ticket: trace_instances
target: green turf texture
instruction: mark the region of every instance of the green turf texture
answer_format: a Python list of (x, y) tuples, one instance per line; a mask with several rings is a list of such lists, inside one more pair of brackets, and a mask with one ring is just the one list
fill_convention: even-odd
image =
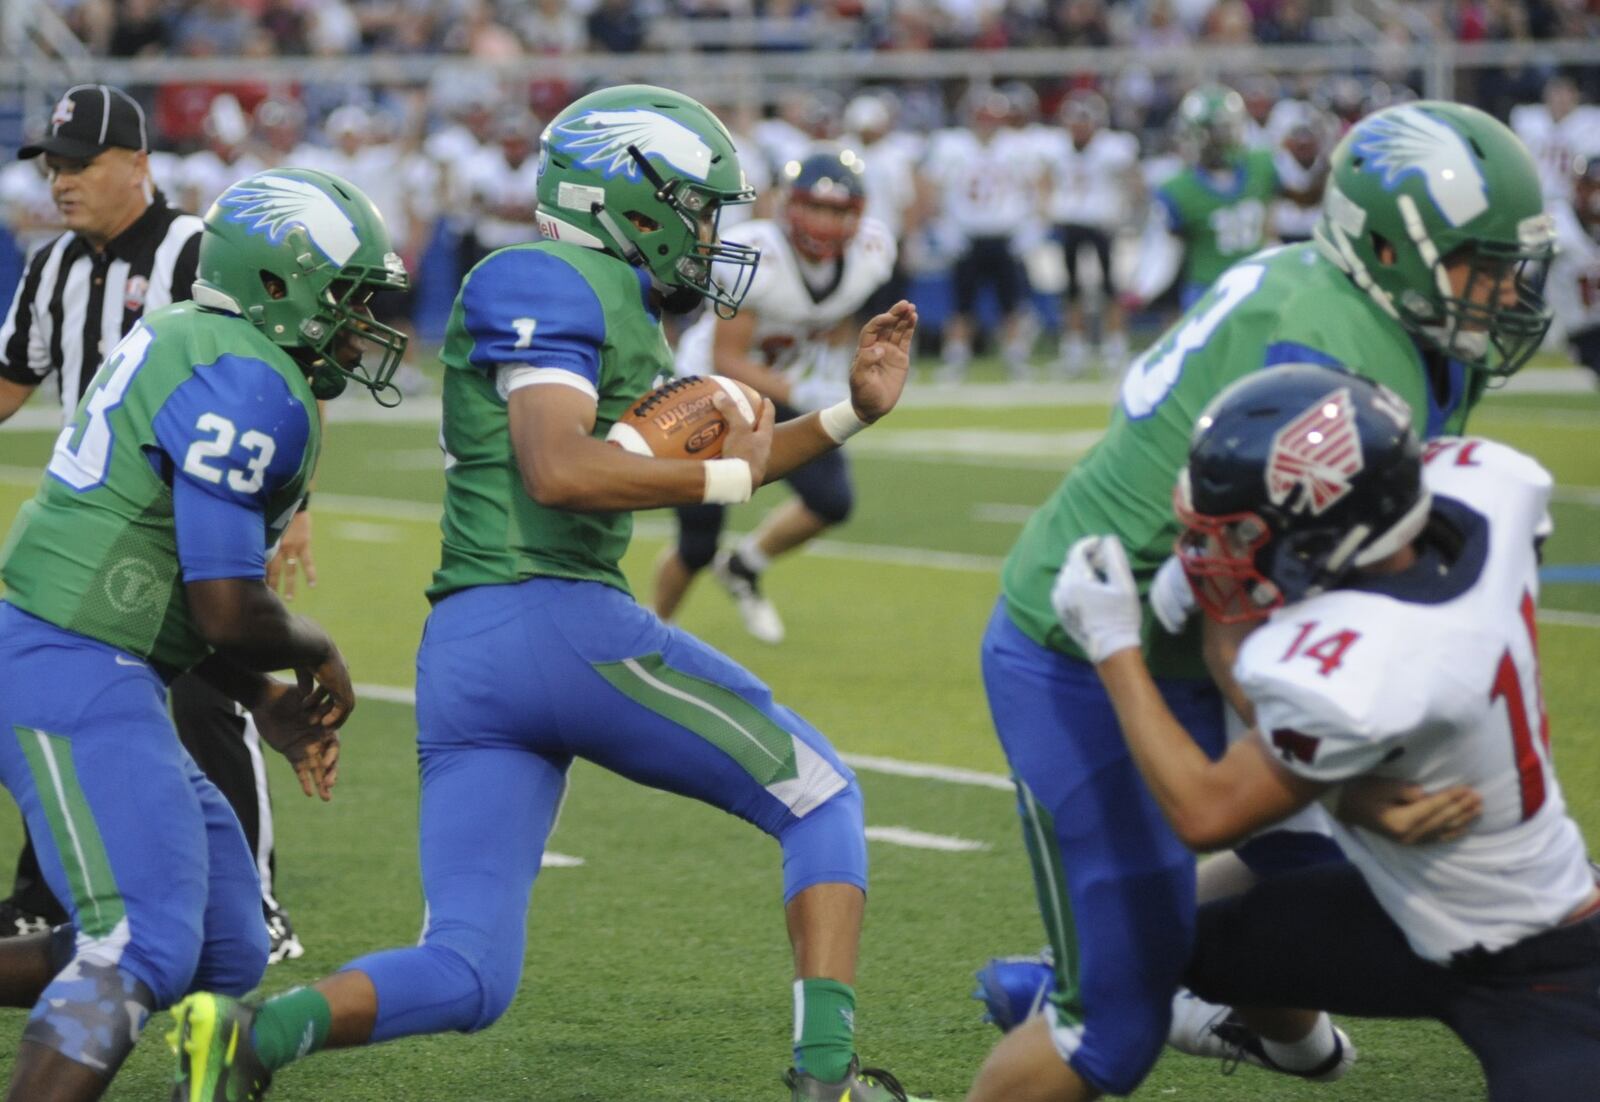
[[(281, 1073), (271, 1098), (290, 1100), (780, 1100), (790, 1034), (790, 980), (777, 845), (735, 819), (682, 799), (646, 792), (580, 762), (552, 850), (584, 858), (584, 867), (546, 869), (535, 888), (522, 990), (505, 1019), (481, 1035), (410, 1039), (369, 1050), (325, 1053)], [(1004, 773), (978, 684), (977, 643), (997, 590), (991, 567), (1017, 533), (1016, 509), (1042, 501), (1060, 478), (1050, 463), (934, 459), (857, 449), (858, 516), (832, 537), (835, 553), (783, 562), (767, 580), (791, 632), (782, 648), (747, 641), (727, 600), (707, 586), (692, 595), (683, 624), (740, 659), (847, 751)], [(971, 974), (990, 954), (1034, 951), (1044, 941), (1009, 794), (994, 789), (862, 772), (869, 821), (987, 842), (986, 852), (942, 853), (872, 843), (873, 884), (858, 987), (860, 1051), (922, 1092), (958, 1100), (998, 1034), (980, 1021)], [(414, 845), (416, 787), (411, 710), (369, 698), (349, 723), (339, 791), (331, 806), (306, 802), (276, 760), (280, 892), (307, 947), (307, 958), (268, 970), (266, 992), (310, 980), (367, 951), (414, 942), (422, 919)], [(320, 585), (294, 602), (333, 630), (359, 682), (408, 687), (414, 646), (426, 608), (420, 593), (437, 558), (437, 528), (426, 516), (441, 487), (432, 425), (333, 425), (314, 510)], [(1139, 1094), (1164, 1099), (1314, 1099), (1379, 1102), (1482, 1097), (1476, 1065), (1448, 1032), (1432, 1023), (1345, 1022), (1362, 1051), (1351, 1077), (1334, 1088), (1298, 1084), (1247, 1067), (1226, 1078), (1217, 1064), (1167, 1055)], [(1585, 395), (1490, 396), (1473, 427), (1537, 454), (1564, 487), (1548, 561), (1578, 564), (1600, 560), (1600, 452), (1592, 441), (1600, 401)], [(1541, 630), (1546, 692), (1565, 795), (1590, 839), (1600, 832), (1600, 748), (1592, 718), (1600, 709), (1600, 628), (1544, 624)], [(906, 409), (873, 433), (938, 430), (1077, 432), (1104, 424), (1105, 407), (1088, 406), (1005, 409)], [(166, 1099), (171, 1071), (158, 1014), (107, 1099)], [(0, 432), (0, 516), (8, 517), (30, 491), (16, 471), (44, 463), (52, 433)], [(1600, 614), (1600, 585), (1547, 586), (1543, 607)], [(644, 584), (667, 518), (648, 515), (626, 566)], [(954, 569), (861, 560), (886, 548), (965, 555)], [(0, 1074), (7, 1074), (26, 1013), (0, 1010)], [(0, 868), (16, 850), (16, 818), (0, 812)], [(785, 492), (769, 488), (734, 518), (744, 528)], [(333, 507), (343, 494), (375, 498), (356, 513)]]

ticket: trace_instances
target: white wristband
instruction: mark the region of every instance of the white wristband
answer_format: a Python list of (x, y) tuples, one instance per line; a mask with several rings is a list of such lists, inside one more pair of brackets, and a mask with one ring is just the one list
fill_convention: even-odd
[(753, 492), (752, 472), (749, 464), (745, 459), (727, 458), (704, 461), (705, 483), (702, 499), (704, 503), (726, 505), (743, 503), (749, 501)]
[(868, 423), (861, 420), (855, 412), (851, 401), (847, 399), (819, 411), (820, 424), (825, 433), (838, 444), (842, 444), (855, 434), (868, 427)]

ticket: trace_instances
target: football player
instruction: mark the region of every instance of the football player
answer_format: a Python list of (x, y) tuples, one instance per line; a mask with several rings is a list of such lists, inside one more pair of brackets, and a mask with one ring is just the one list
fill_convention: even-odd
[[(1245, 373), (1282, 363), (1313, 363), (1359, 371), (1401, 394), (1422, 437), (1458, 432), (1485, 386), (1514, 372), (1537, 350), (1551, 318), (1538, 290), (1554, 245), (1532, 158), (1505, 126), (1471, 107), (1420, 101), (1368, 116), (1337, 145), (1314, 242), (1265, 250), (1229, 268), (1183, 318), (1128, 368), (1108, 433), (1029, 521), (1001, 571), (1003, 593), (983, 642), (983, 669), (991, 713), (1015, 777), (1041, 901), (1059, 968), (1047, 1026), (1014, 1043), (1010, 1035), (992, 1059), (1025, 1061), (1028, 1045), (1054, 1047), (1069, 1082), (1048, 1097), (1077, 1099), (1132, 1090), (1147, 1072), (1168, 1030), (1171, 998), (1189, 951), (1195, 888), (1194, 860), (1161, 816), (1123, 746), (1113, 708), (1084, 653), (1062, 630), (1048, 596), (1066, 549), (1086, 534), (1113, 533), (1127, 547), (1141, 592), (1150, 596), (1144, 636), (1150, 668), (1187, 729), (1215, 755), (1224, 748), (1224, 700), (1203, 658), (1201, 630), (1168, 613), (1177, 635), (1152, 626), (1159, 608), (1172, 608), (1188, 590), (1180, 570), (1160, 570), (1178, 533), (1168, 505), (1195, 419), (1213, 396)], [(1304, 832), (1274, 834), (1240, 849), (1243, 864), (1264, 873), (1338, 855), (1310, 825)], [(1295, 1062), (1305, 1071), (1334, 1056), (1332, 1044)]]
[(1571, 200), (1573, 193), (1571, 167), (1576, 159), (1600, 155), (1600, 106), (1582, 103), (1580, 89), (1570, 76), (1558, 73), (1546, 80), (1541, 103), (1519, 105), (1510, 111), (1510, 126), (1528, 147), (1539, 167), (1541, 181), (1547, 200)]
[(1547, 289), (1557, 324), (1574, 360), (1600, 375), (1600, 151), (1592, 158), (1577, 158), (1572, 165), (1572, 202), (1550, 202), (1556, 222), (1559, 251), (1551, 267)]
[(191, 997), (177, 1010), (178, 1095), (189, 1102), (257, 1099), (274, 1071), (325, 1046), (363, 1045), (416, 1034), (484, 1029), (507, 1010), (521, 978), (529, 896), (576, 755), (650, 786), (701, 800), (745, 819), (780, 841), (787, 922), (795, 952), (793, 1100), (887, 1102), (906, 1098), (892, 1075), (862, 1069), (854, 1051), (854, 975), (867, 878), (860, 786), (826, 739), (742, 668), (633, 601), (620, 566), (637, 508), (744, 502), (755, 487), (820, 456), (894, 407), (905, 382), (917, 314), (907, 302), (865, 325), (849, 373), (849, 398), (778, 426), (770, 400), (753, 426), (722, 402), (732, 424), (721, 457), (707, 461), (639, 456), (603, 442), (610, 425), (673, 368), (660, 317), (701, 303), (732, 318), (748, 291), (760, 254), (716, 235), (720, 206), (753, 200), (725, 127), (698, 102), (668, 89), (637, 85), (600, 89), (566, 107), (543, 132), (538, 218), (546, 241), (497, 251), (468, 274), (457, 297), (443, 351), (446, 476), (443, 558), (428, 594), (434, 605), (418, 657), (421, 867), (428, 917), (421, 943), (362, 957), (332, 976), (254, 1007), (214, 993)]
[(1109, 112), (1104, 99), (1095, 92), (1081, 91), (1069, 95), (1061, 110), (1062, 129), (1044, 155), (1047, 212), (1063, 251), (1066, 271), (1066, 336), (1056, 369), (1068, 377), (1084, 373), (1092, 356), (1085, 340), (1085, 322), (1079, 267), (1085, 245), (1096, 255), (1102, 288), (1100, 330), (1103, 347), (1097, 347), (1092, 355), (1111, 369), (1120, 371), (1127, 358), (1126, 331), (1113, 276), (1111, 251), (1115, 233), (1142, 201), (1143, 189), (1138, 167), (1139, 145), (1134, 135), (1108, 128)]
[(1155, 299), (1170, 283), (1181, 262), (1180, 305), (1187, 310), (1230, 265), (1267, 244), (1269, 204), (1279, 195), (1304, 204), (1315, 203), (1321, 196), (1321, 177), (1298, 189), (1281, 179), (1270, 150), (1248, 148), (1245, 144), (1247, 115), (1242, 97), (1231, 89), (1211, 84), (1191, 90), (1180, 103), (1177, 120), (1178, 140), (1189, 167), (1156, 188), (1151, 212), (1141, 244), (1139, 265), (1125, 305), (1137, 309)]
[[(345, 180), (309, 170), (277, 170), (250, 177), (225, 191), (206, 218), (193, 301), (153, 310), (112, 350), (60, 438), (38, 492), (12, 526), (0, 575), (0, 779), (22, 808), (51, 891), (68, 904), (72, 925), (0, 945), (0, 987), (9, 1005), (33, 1006), (6, 1098), (42, 1102), (98, 1099), (134, 1043), (147, 1016), (199, 987), (241, 994), (259, 982), (269, 953), (256, 868), (236, 816), (180, 745), (167, 709), (165, 683), (191, 668), (251, 710), (262, 738), (291, 759), (305, 791), (328, 798), (337, 775), (338, 728), (355, 703), (341, 653), (319, 625), (289, 612), (264, 581), (267, 555), (305, 495), (321, 442), (316, 398), (334, 398), (352, 377), (383, 394), (404, 349), (404, 337), (373, 322), (363, 304), (375, 289), (404, 287), (407, 278), (374, 205)], [(359, 363), (369, 341), (383, 349), (381, 365), (369, 370)], [(293, 668), (299, 686), (263, 674)]]
[(1600, 1051), (1600, 886), (1553, 769), (1535, 629), (1540, 545), (1550, 530), (1551, 475), (1528, 457), (1489, 440), (1454, 437), (1419, 445), (1405, 403), (1385, 388), (1325, 366), (1296, 365), (1259, 373), (1229, 386), (1202, 414), (1174, 500), (1183, 532), (1178, 554), (1207, 615), (1222, 622), (1260, 623), (1238, 652), (1233, 675), (1255, 708), (1256, 729), (1213, 761), (1169, 710), (1141, 655), (1138, 589), (1117, 536), (1087, 536), (1073, 545), (1053, 596), (1065, 629), (1095, 662), (1139, 770), (1175, 834), (1195, 851), (1226, 847), (1308, 805), (1336, 785), (1367, 775), (1416, 784), (1463, 783), (1482, 801), (1434, 845), (1406, 846), (1358, 828), (1334, 827), (1349, 861), (1289, 873), (1201, 910), (1189, 982), (1202, 996), (1249, 1006), (1331, 1006), (1359, 1016), (1438, 1018), (1456, 1032), (1481, 1062), (1491, 1102), (1576, 1102), (1593, 1098)]
[[(847, 398), (850, 357), (857, 329), (853, 320), (866, 301), (892, 274), (897, 250), (884, 225), (861, 217), (866, 195), (860, 161), (849, 151), (826, 150), (786, 165), (784, 200), (779, 220), (743, 223), (725, 239), (759, 250), (762, 260), (737, 316), (727, 320), (708, 310), (680, 339), (674, 364), (679, 375), (723, 374), (751, 385), (775, 403), (780, 423)], [(786, 477), (796, 496), (768, 513), (758, 528), (729, 551), (717, 552), (726, 509), (718, 504), (679, 508), (679, 539), (664, 552), (656, 570), (655, 611), (665, 620), (672, 619), (696, 573), (710, 564), (715, 577), (736, 601), (747, 632), (764, 643), (780, 643), (785, 635), (781, 616), (761, 588), (761, 576), (775, 558), (795, 550), (849, 516), (855, 498), (844, 452), (834, 449)]]

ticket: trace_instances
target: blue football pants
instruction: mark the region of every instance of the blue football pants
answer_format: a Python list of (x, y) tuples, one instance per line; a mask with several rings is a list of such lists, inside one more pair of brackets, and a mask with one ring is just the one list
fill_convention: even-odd
[(701, 800), (750, 822), (779, 840), (783, 855), (785, 901), (816, 883), (845, 883), (866, 888), (866, 852), (859, 786), (825, 738), (734, 662), (683, 631), (668, 627), (625, 593), (598, 582), (535, 578), (514, 585), (484, 586), (453, 593), (434, 607), (418, 654), (418, 745), (421, 775), (420, 856), (427, 915), (420, 945), (361, 957), (346, 967), (367, 973), (377, 989), (379, 1010), (372, 1041), (443, 1030), (481, 1030), (505, 1012), (521, 978), (529, 896), (562, 799), (570, 762), (578, 756), (645, 785)]

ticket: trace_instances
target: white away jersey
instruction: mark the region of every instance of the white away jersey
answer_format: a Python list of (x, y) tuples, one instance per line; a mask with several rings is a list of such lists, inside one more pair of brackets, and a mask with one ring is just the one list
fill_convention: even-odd
[(1541, 103), (1515, 106), (1510, 113), (1510, 127), (1534, 155), (1545, 197), (1553, 199), (1570, 199), (1572, 195), (1571, 171), (1573, 158), (1600, 155), (1600, 107), (1579, 104), (1559, 121), (1553, 120), (1547, 107)]
[(939, 132), (930, 139), (925, 166), (928, 178), (939, 187), (942, 219), (966, 237), (1009, 237), (1036, 217), (1039, 162), (1025, 142), (1010, 131), (999, 131), (986, 146), (970, 130), (952, 129)]
[(1478, 945), (1493, 952), (1550, 928), (1579, 905), (1596, 884), (1579, 831), (1567, 814), (1551, 761), (1539, 675), (1535, 615), (1539, 579), (1534, 533), (1547, 532), (1551, 476), (1534, 461), (1501, 444), (1472, 438), (1442, 438), (1428, 443), (1425, 480), (1435, 497), (1434, 508), (1462, 534), (1462, 546), (1446, 571), (1439, 551), (1426, 549), (1417, 565), (1398, 575), (1364, 580), (1281, 609), (1246, 641), (1234, 670), (1240, 684), (1257, 708), (1257, 727), (1285, 767), (1312, 780), (1333, 784), (1365, 773), (1417, 783), (1430, 791), (1456, 784), (1470, 785), (1484, 797), (1483, 815), (1463, 838), (1449, 843), (1409, 846), (1336, 822), (1336, 838), (1420, 957), (1441, 962)]
[(1077, 148), (1068, 132), (1055, 131), (1056, 139), (1044, 161), (1050, 184), (1048, 215), (1052, 223), (1084, 225), (1112, 230), (1127, 218), (1128, 178), (1138, 165), (1139, 143), (1131, 134), (1108, 130), (1097, 130), (1082, 149)]
[(1551, 264), (1545, 287), (1545, 295), (1555, 315), (1555, 330), (1568, 337), (1600, 326), (1600, 245), (1583, 226), (1569, 203), (1551, 201), (1549, 208), (1555, 220), (1557, 237), (1557, 254)]
[[(740, 308), (757, 316), (755, 341), (770, 366), (785, 373), (795, 384), (797, 402), (805, 408), (815, 408), (846, 396), (849, 357), (828, 356), (823, 337), (839, 323), (855, 314), (892, 273), (896, 252), (895, 243), (881, 223), (863, 217), (857, 235), (846, 248), (836, 284), (819, 295), (812, 293), (819, 276), (808, 279), (783, 227), (773, 220), (754, 220), (737, 226), (724, 239), (759, 248), (761, 257), (752, 285)], [(717, 318), (709, 309), (679, 339), (675, 362), (678, 375), (712, 374), (712, 340)]]

